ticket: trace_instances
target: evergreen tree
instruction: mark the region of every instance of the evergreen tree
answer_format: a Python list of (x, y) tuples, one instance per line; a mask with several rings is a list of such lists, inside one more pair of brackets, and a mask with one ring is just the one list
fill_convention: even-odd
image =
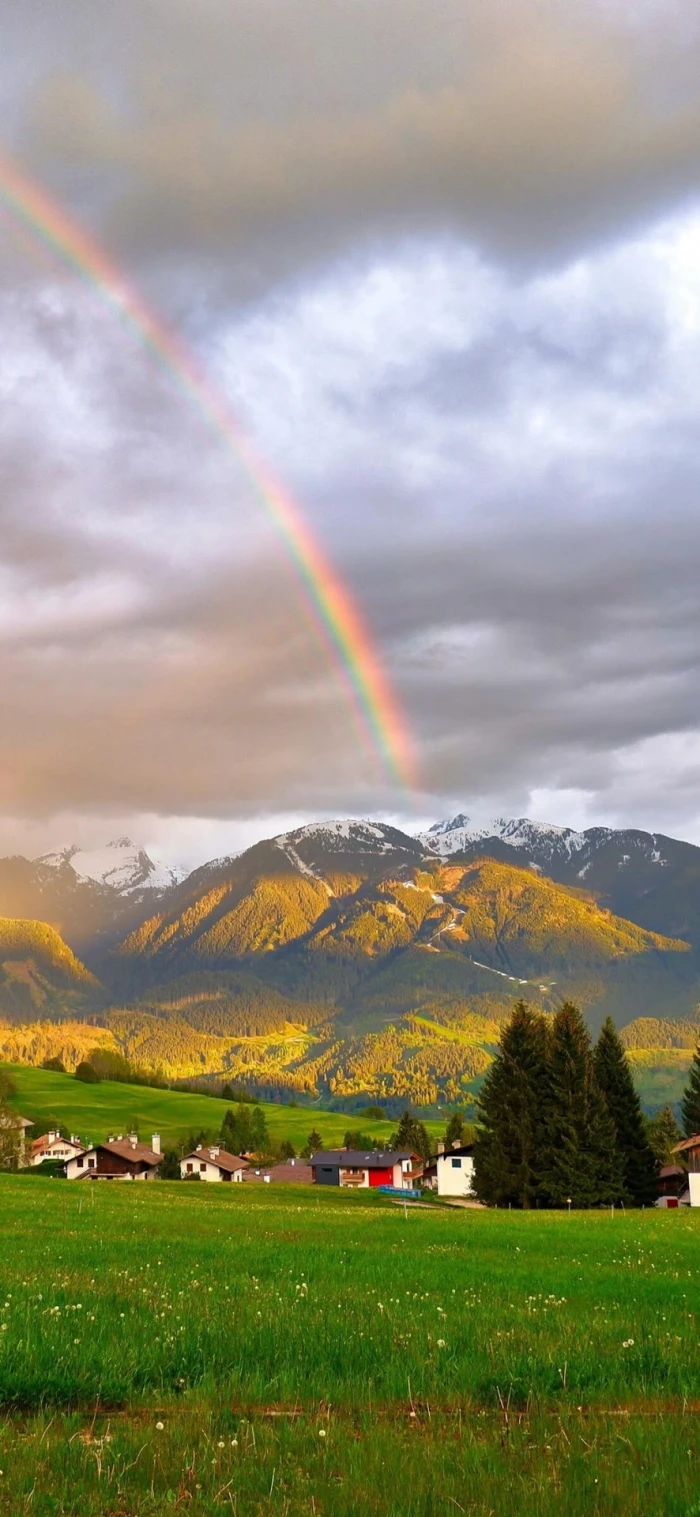
[(659, 1166), (666, 1165), (675, 1161), (677, 1157), (673, 1153), (674, 1146), (681, 1141), (682, 1135), (673, 1111), (669, 1104), (662, 1108), (651, 1118), (647, 1120), (647, 1135), (652, 1151)]
[(620, 1196), (622, 1185), (622, 1164), (617, 1151), (615, 1128), (603, 1095), (597, 1084), (589, 1034), (579, 1008), (565, 1002), (554, 1018), (549, 1055), (546, 1109), (546, 1130), (540, 1175), (545, 1197), (555, 1206), (591, 1207), (614, 1202)]
[(286, 1139), (282, 1141), (280, 1148), (280, 1157), (285, 1160), (296, 1158), (296, 1150), (294, 1145), (290, 1140)]
[(690, 1072), (688, 1084), (683, 1095), (681, 1106), (685, 1136), (688, 1137), (700, 1134), (700, 1042), (696, 1049)]
[(180, 1156), (175, 1149), (166, 1149), (164, 1153), (164, 1157), (158, 1171), (158, 1178), (164, 1180), (178, 1180), (182, 1179), (180, 1167)]
[(406, 1150), (417, 1153), (426, 1163), (431, 1157), (432, 1153), (431, 1142), (424, 1124), (414, 1117), (407, 1107), (400, 1120), (398, 1128), (391, 1140), (391, 1149), (396, 1150)]
[(654, 1154), (650, 1145), (639, 1098), (633, 1082), (628, 1060), (612, 1019), (608, 1016), (604, 1023), (594, 1052), (594, 1062), (597, 1084), (603, 1095), (615, 1129), (617, 1153), (621, 1161), (622, 1188), (618, 1199), (634, 1206), (652, 1205), (658, 1194), (657, 1171)]
[(544, 1139), (543, 1103), (547, 1084), (547, 1028), (544, 1018), (520, 1000), (503, 1031), (498, 1052), (486, 1076), (478, 1102), (479, 1123), (474, 1144), (475, 1180), (477, 1194), (490, 1204), (532, 1207), (539, 1198), (538, 1174)]
[(253, 1108), (250, 1118), (250, 1126), (251, 1144), (253, 1151), (259, 1154), (265, 1153), (269, 1144), (269, 1139), (265, 1115), (261, 1107), (257, 1105)]
[(348, 1130), (344, 1136), (344, 1146), (346, 1149), (358, 1151), (362, 1150), (371, 1151), (377, 1148), (377, 1144), (372, 1136), (362, 1132), (361, 1130)]
[(463, 1112), (458, 1110), (453, 1113), (448, 1122), (445, 1133), (445, 1145), (447, 1149), (451, 1148), (455, 1145), (462, 1145), (464, 1141), (464, 1129), (465, 1125)]
[(306, 1143), (302, 1151), (302, 1157), (308, 1159), (314, 1153), (322, 1150), (323, 1146), (323, 1140), (320, 1134), (314, 1128), (309, 1135)]

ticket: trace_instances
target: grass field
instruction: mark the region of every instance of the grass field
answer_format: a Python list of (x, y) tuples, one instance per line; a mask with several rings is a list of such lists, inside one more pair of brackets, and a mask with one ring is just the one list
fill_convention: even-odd
[[(152, 1131), (159, 1131), (164, 1148), (176, 1146), (191, 1133), (206, 1129), (219, 1130), (228, 1106), (216, 1097), (104, 1081), (98, 1085), (86, 1085), (69, 1076), (20, 1065), (5, 1065), (18, 1089), (12, 1104), (19, 1112), (41, 1118), (48, 1126), (52, 1120), (61, 1122), (84, 1139), (103, 1140), (116, 1131), (125, 1132), (134, 1128), (148, 1139)], [(368, 1128), (374, 1137), (388, 1139), (397, 1126), (395, 1122), (367, 1120), (356, 1116), (313, 1108), (262, 1103), (271, 1139), (289, 1138), (299, 1150), (314, 1127), (319, 1132), (324, 1142), (331, 1145), (341, 1143), (348, 1128)], [(437, 1135), (444, 1131), (444, 1123), (428, 1122), (426, 1126)]]
[(700, 1338), (698, 1334), (700, 1219), (695, 1213), (527, 1214), (400, 1208), (378, 1195), (260, 1187), (78, 1186), (20, 1175), (0, 1178), (0, 1470), (0, 1513), (113, 1517), (172, 1512), (340, 1516), (363, 1513), (416, 1517), (458, 1511), (476, 1514), (635, 1513), (700, 1517)]

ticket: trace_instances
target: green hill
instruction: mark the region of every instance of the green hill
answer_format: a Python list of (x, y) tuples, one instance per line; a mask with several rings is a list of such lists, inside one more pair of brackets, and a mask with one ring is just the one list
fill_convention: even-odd
[[(10, 1103), (17, 1111), (34, 1119), (46, 1129), (54, 1122), (60, 1122), (84, 1139), (101, 1140), (116, 1132), (138, 1130), (147, 1140), (152, 1132), (159, 1131), (163, 1147), (177, 1146), (191, 1134), (203, 1130), (218, 1132), (228, 1106), (221, 1098), (103, 1081), (100, 1085), (85, 1085), (69, 1076), (19, 1065), (7, 1066), (17, 1087), (17, 1094)], [(345, 1113), (328, 1112), (317, 1107), (294, 1107), (262, 1102), (270, 1135), (273, 1140), (290, 1139), (299, 1150), (314, 1127), (329, 1147), (341, 1143), (348, 1126), (358, 1124)], [(366, 1122), (376, 1139), (389, 1138), (396, 1124), (386, 1121)], [(443, 1123), (427, 1123), (436, 1136), (443, 1131)]]

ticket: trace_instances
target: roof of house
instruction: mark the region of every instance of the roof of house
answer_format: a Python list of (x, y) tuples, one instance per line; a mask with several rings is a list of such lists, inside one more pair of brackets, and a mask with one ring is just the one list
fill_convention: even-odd
[(214, 1147), (200, 1148), (184, 1156), (182, 1163), (186, 1160), (203, 1160), (216, 1166), (225, 1171), (232, 1173), (249, 1167), (249, 1161), (242, 1157), (232, 1154), (214, 1144)]
[(111, 1140), (96, 1144), (83, 1152), (87, 1153), (95, 1153), (107, 1151), (127, 1160), (144, 1163), (151, 1167), (157, 1167), (162, 1161), (164, 1156), (156, 1152), (147, 1145), (139, 1142), (134, 1143), (128, 1138)]
[(53, 1135), (46, 1134), (32, 1141), (31, 1146), (32, 1151), (37, 1151), (42, 1148), (48, 1146), (52, 1146), (57, 1143), (63, 1144), (67, 1144), (75, 1149), (79, 1152), (82, 1151), (83, 1145), (73, 1138), (64, 1138), (59, 1134), (54, 1133)]
[(329, 1151), (320, 1151), (312, 1155), (309, 1160), (309, 1167), (319, 1166), (375, 1169), (391, 1167), (395, 1164), (405, 1160), (420, 1161), (420, 1156), (410, 1151), (372, 1151), (333, 1150)]
[(673, 1148), (672, 1153), (681, 1153), (696, 1148), (700, 1148), (700, 1134), (694, 1134), (682, 1141)]
[(0, 1126), (16, 1129), (27, 1129), (35, 1125), (32, 1121), (14, 1113), (2, 1113), (0, 1116)]
[(250, 1167), (245, 1177), (246, 1180), (261, 1182), (267, 1177), (273, 1182), (280, 1181), (284, 1183), (312, 1183), (314, 1178), (312, 1167), (299, 1160), (290, 1160), (268, 1167)]
[(448, 1148), (446, 1147), (443, 1152), (439, 1153), (435, 1156), (435, 1160), (440, 1159), (445, 1159), (453, 1157), (473, 1157), (474, 1145), (472, 1144), (463, 1145), (455, 1144)]
[(668, 1178), (672, 1177), (685, 1176), (687, 1172), (682, 1166), (674, 1165), (664, 1165), (659, 1171), (659, 1178)]

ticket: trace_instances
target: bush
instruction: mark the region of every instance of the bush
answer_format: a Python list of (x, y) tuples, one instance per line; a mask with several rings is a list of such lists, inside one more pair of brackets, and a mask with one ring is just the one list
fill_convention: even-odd
[(52, 1072), (67, 1073), (65, 1066), (60, 1057), (55, 1056), (43, 1060), (40, 1067), (44, 1070)]
[(101, 1077), (90, 1063), (83, 1061), (77, 1066), (75, 1073), (75, 1079), (84, 1083), (91, 1084), (101, 1083)]

